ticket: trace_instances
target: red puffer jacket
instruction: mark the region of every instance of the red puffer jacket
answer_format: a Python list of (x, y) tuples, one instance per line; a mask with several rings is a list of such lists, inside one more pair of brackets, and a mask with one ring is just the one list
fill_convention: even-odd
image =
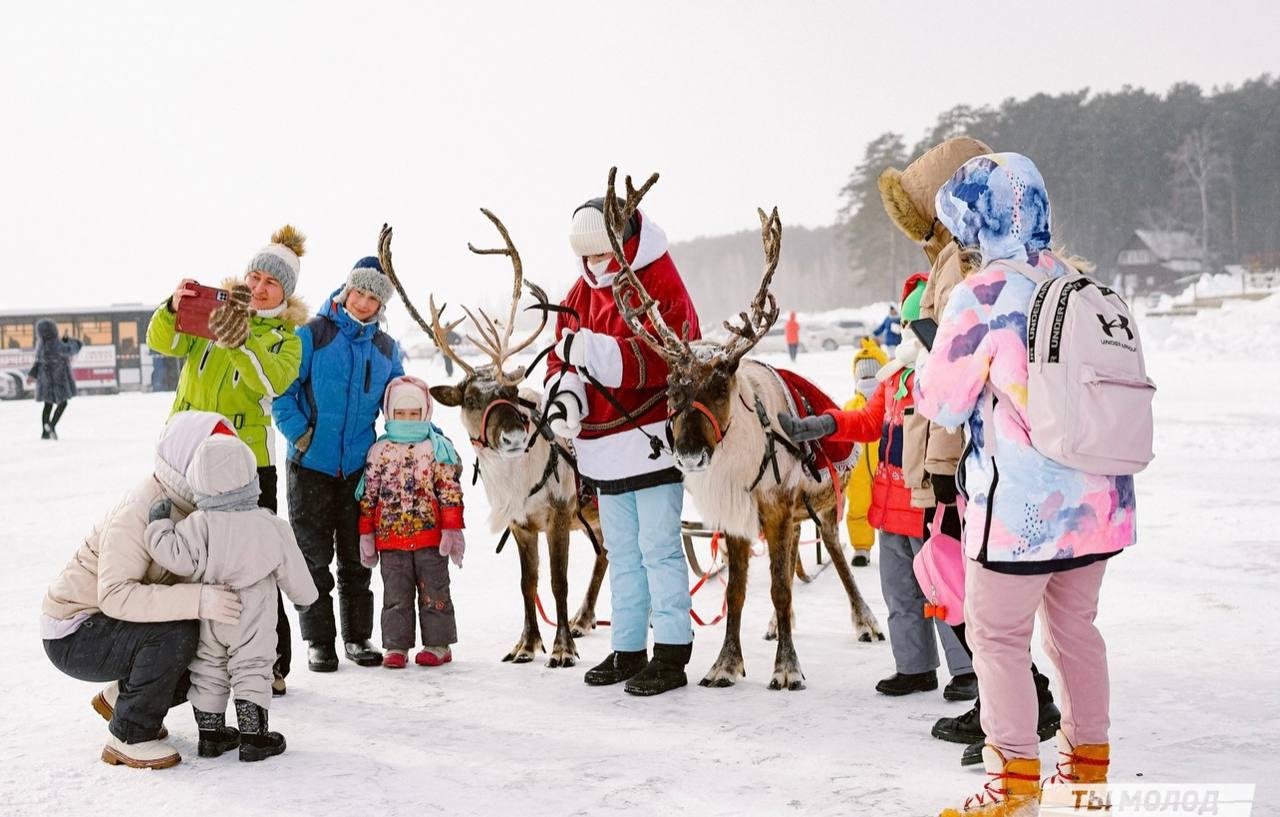
[(915, 411), (910, 387), (915, 373), (908, 374), (908, 387), (906, 395), (900, 399), (896, 397), (903, 374), (899, 371), (879, 385), (866, 406), (856, 411), (829, 409), (825, 413), (835, 418), (838, 430), (829, 438), (840, 441), (879, 442), (878, 460), (873, 478), (871, 507), (868, 512), (868, 522), (872, 527), (886, 532), (916, 537), (923, 537), (924, 510), (911, 505), (912, 493), (905, 483), (902, 467), (904, 417)]

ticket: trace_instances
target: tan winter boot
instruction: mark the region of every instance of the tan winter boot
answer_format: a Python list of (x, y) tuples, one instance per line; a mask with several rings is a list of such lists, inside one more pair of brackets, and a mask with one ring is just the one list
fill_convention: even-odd
[(989, 780), (983, 791), (966, 799), (962, 809), (944, 809), (939, 817), (1037, 817), (1039, 813), (1040, 778), (1040, 764), (1038, 758), (1029, 759), (1017, 758), (1007, 760), (997, 748), (989, 744), (983, 748), (983, 760)]
[[(105, 720), (109, 722), (113, 716), (115, 705), (119, 695), (119, 687), (118, 682), (112, 682), (103, 688), (91, 701), (92, 708)], [(157, 740), (165, 740), (168, 736), (167, 728), (162, 724), (157, 735)]]
[(1109, 744), (1084, 744), (1073, 746), (1060, 729), (1056, 735), (1056, 743), (1059, 756), (1055, 774), (1043, 781), (1042, 807), (1047, 815), (1077, 809), (1077, 803), (1091, 799), (1095, 802), (1105, 800), (1107, 777), (1109, 765)]
[(171, 767), (179, 763), (182, 758), (174, 747), (160, 740), (144, 741), (131, 744), (125, 743), (112, 735), (103, 749), (101, 757), (104, 762), (113, 765), (123, 765), (131, 768), (146, 769), (161, 769)]

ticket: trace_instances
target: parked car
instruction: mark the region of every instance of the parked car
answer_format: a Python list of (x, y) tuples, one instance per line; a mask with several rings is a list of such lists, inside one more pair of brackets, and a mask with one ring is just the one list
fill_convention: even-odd
[(18, 369), (2, 369), (0, 373), (0, 400), (15, 400), (33, 396), (33, 392), (26, 388), (26, 372)]
[(812, 336), (815, 348), (831, 351), (841, 348), (848, 348), (857, 346), (861, 338), (871, 334), (871, 329), (864, 321), (855, 319), (842, 319), (829, 324), (816, 325), (810, 328), (808, 334)]

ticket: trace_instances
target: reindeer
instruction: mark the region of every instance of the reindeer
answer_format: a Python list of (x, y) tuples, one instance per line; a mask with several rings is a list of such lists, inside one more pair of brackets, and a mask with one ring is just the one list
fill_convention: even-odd
[[(542, 321), (526, 339), (512, 345), (511, 338), (521, 292), (527, 287), (543, 308), (548, 304), (545, 292), (535, 284), (524, 280), (521, 259), (503, 223), (490, 211), (481, 209), (500, 234), (506, 247), (495, 249), (468, 248), (478, 255), (506, 255), (515, 269), (510, 311), (505, 322), (495, 321), (479, 309), (480, 321), (464, 306), (465, 317), (442, 326), (443, 306), (438, 309), (430, 296), (431, 322), (424, 321), (406, 294), (393, 269), (390, 251), (391, 229), (385, 225), (378, 245), (381, 265), (397, 289), (412, 318), (429, 334), (439, 349), (459, 366), (465, 376), (458, 384), (433, 386), (430, 393), (439, 404), (461, 408), (462, 419), (476, 454), (478, 468), (491, 507), (489, 521), (493, 533), (504, 529), (515, 539), (519, 553), (525, 624), (519, 639), (502, 661), (529, 663), (539, 651), (545, 652), (536, 613), (539, 559), (538, 534), (544, 533), (548, 542), (552, 587), (558, 623), (548, 667), (573, 667), (578, 657), (574, 639), (590, 632), (596, 627), (595, 605), (608, 562), (602, 549), (598, 549), (590, 584), (579, 611), (570, 619), (567, 608), (569, 535), (573, 529), (588, 530), (595, 543), (603, 542), (596, 506), (580, 499), (569, 448), (547, 431), (537, 412), (539, 393), (519, 387), (526, 373), (524, 367), (506, 368), (511, 357), (532, 345), (547, 323), (547, 309), (541, 309)], [(468, 317), (481, 337), (466, 337), (490, 357), (492, 363), (474, 368), (451, 348), (447, 335)]]
[(626, 199), (622, 203), (615, 192), (616, 167), (610, 171), (605, 206), (606, 230), (620, 271), (613, 281), (614, 300), (631, 330), (668, 363), (669, 438), (676, 466), (683, 472), (685, 485), (706, 525), (726, 534), (728, 559), (728, 617), (721, 653), (700, 685), (726, 688), (745, 675), (740, 633), (751, 541), (763, 530), (770, 557), (771, 590), (778, 644), (770, 689), (803, 690), (803, 676), (792, 639), (792, 578), (796, 573), (798, 523), (812, 514), (819, 524), (821, 537), (849, 597), (855, 633), (859, 641), (883, 640), (875, 618), (860, 593), (839, 545), (837, 501), (849, 477), (805, 469), (798, 447), (769, 427), (770, 419), (788, 408), (785, 387), (765, 364), (743, 358), (776, 321), (779, 311), (769, 287), (780, 256), (781, 224), (776, 208), (769, 215), (758, 209), (765, 255), (764, 272), (748, 312), (740, 313), (740, 325), (724, 323), (731, 336), (725, 344), (689, 340), (687, 324), (679, 335), (665, 324), (658, 308), (626, 261), (619, 238), (626, 223), (659, 176), (654, 173), (638, 191), (626, 178)]

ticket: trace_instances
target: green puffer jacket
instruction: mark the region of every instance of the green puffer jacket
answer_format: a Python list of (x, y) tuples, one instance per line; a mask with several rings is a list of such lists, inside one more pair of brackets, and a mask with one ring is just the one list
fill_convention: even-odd
[(250, 337), (240, 349), (219, 348), (212, 340), (177, 332), (176, 315), (170, 311), (167, 300), (158, 307), (152, 317), (147, 332), (147, 344), (156, 353), (185, 359), (171, 413), (194, 409), (220, 413), (232, 422), (241, 438), (255, 453), (258, 467), (274, 465), (274, 438), (271, 409), (273, 399), (285, 391), (298, 376), (301, 362), (301, 341), (294, 332), (295, 328), (306, 321), (309, 311), (300, 299), (290, 296), (279, 317), (252, 317)]

